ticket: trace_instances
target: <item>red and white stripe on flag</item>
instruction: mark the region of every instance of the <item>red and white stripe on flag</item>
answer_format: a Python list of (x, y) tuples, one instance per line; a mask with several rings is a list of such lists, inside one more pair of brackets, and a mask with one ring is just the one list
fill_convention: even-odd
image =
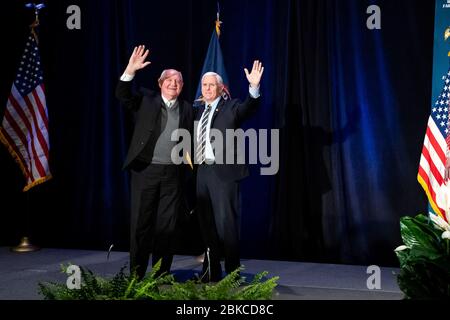
[(32, 33), (27, 40), (26, 47), (22, 56), (18, 70), (9, 96), (0, 130), (0, 139), (6, 146), (11, 154), (19, 165), (26, 179), (26, 184), (24, 192), (36, 185), (46, 181), (51, 178), (49, 166), (49, 150), (48, 117), (39, 52), (36, 40)]
[(429, 201), (434, 211), (444, 219), (446, 219), (445, 211), (437, 205), (437, 193), (444, 181), (446, 154), (447, 143), (438, 126), (435, 122), (432, 115), (430, 116), (425, 137), (419, 166), (418, 179), (426, 193)]

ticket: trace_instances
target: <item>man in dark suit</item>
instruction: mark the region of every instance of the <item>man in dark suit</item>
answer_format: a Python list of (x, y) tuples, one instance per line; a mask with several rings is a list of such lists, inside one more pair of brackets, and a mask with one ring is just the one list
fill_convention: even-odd
[[(224, 87), (222, 78), (218, 74), (211, 72), (205, 73), (202, 77), (202, 100), (204, 104), (197, 113), (198, 126), (194, 131), (197, 145), (195, 154), (198, 165), (197, 174), (197, 205), (198, 217), (202, 234), (206, 247), (206, 252), (203, 267), (202, 280), (216, 282), (222, 278), (221, 257), (225, 257), (225, 271), (229, 273), (240, 267), (239, 246), (240, 215), (239, 208), (239, 181), (246, 177), (249, 173), (246, 165), (236, 161), (242, 153), (235, 144), (234, 139), (227, 139), (226, 131), (238, 129), (244, 120), (250, 117), (258, 108), (260, 99), (259, 88), (260, 82), (264, 69), (259, 61), (255, 61), (251, 73), (244, 69), (249, 85), (249, 95), (245, 101), (241, 103), (238, 99), (227, 100), (221, 97)], [(222, 138), (213, 140), (215, 131)], [(217, 143), (220, 139), (222, 143)]]
[(185, 165), (176, 165), (172, 159), (172, 148), (180, 141), (173, 141), (171, 136), (174, 130), (181, 128), (192, 132), (193, 114), (192, 105), (178, 98), (183, 86), (183, 80), (180, 71), (169, 69), (163, 71), (158, 81), (161, 93), (146, 90), (139, 94), (133, 94), (131, 88), (131, 82), (137, 71), (146, 67), (151, 62), (145, 61), (150, 51), (141, 46), (135, 48), (131, 56), (127, 67), (116, 88), (116, 96), (126, 108), (134, 112), (135, 116), (135, 125), (130, 147), (124, 165), (124, 169), (129, 169), (131, 174), (130, 269), (135, 270), (140, 280), (145, 276), (150, 254), (152, 252), (152, 266), (161, 259), (161, 265), (159, 273), (170, 272), (173, 256), (173, 249), (176, 225), (181, 206), (183, 173), (187, 169)]

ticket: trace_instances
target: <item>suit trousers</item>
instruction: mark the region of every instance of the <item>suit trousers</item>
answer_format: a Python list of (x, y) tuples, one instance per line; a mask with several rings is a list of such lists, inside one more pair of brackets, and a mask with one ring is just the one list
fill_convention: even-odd
[(228, 274), (240, 266), (239, 251), (240, 213), (239, 182), (234, 181), (224, 182), (216, 175), (215, 171), (217, 164), (203, 164), (198, 166), (197, 177), (197, 208), (199, 221), (203, 239), (206, 246), (209, 250), (205, 256), (203, 271), (205, 274), (209, 265), (211, 269), (210, 272), (211, 277), (210, 281), (219, 281), (222, 275), (222, 271), (220, 263), (221, 257), (225, 257), (225, 270)]
[(131, 237), (130, 242), (130, 269), (136, 271), (138, 278), (142, 279), (145, 275), (149, 260), (150, 253), (152, 256), (152, 265), (155, 265), (162, 258), (159, 274), (170, 271), (174, 252), (173, 252), (176, 224), (180, 208), (181, 196), (181, 186), (179, 176), (179, 172), (180, 168), (176, 165), (151, 164), (142, 169), (131, 169), (131, 210), (130, 233)]

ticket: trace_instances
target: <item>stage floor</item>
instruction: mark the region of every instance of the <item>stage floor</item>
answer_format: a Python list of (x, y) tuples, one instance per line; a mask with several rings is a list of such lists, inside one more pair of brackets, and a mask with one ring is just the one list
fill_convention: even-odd
[[(398, 286), (396, 280), (399, 269), (381, 267), (381, 289), (367, 289), (367, 279), (371, 274), (367, 274), (367, 266), (338, 265), (296, 262), (242, 259), (241, 263), (246, 267), (242, 275), (251, 279), (253, 275), (263, 271), (269, 271), (268, 277), (279, 276), (278, 284), (273, 299), (278, 300), (399, 300), (404, 297)], [(61, 264), (71, 263), (85, 267), (102, 276), (110, 277), (117, 273), (128, 261), (128, 252), (112, 252), (107, 260), (107, 252), (83, 250), (55, 249), (46, 248), (35, 252), (27, 253), (13, 253), (6, 247), (0, 247), (0, 300), (37, 300), (42, 299), (38, 292), (38, 282), (54, 282), (65, 283), (68, 276), (61, 272)], [(197, 258), (192, 256), (175, 256), (172, 270), (177, 280), (181, 281), (192, 278), (194, 274), (201, 272), (201, 264)]]

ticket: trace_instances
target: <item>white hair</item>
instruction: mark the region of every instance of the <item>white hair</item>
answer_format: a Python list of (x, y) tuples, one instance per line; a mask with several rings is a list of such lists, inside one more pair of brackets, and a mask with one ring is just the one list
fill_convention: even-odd
[(204, 78), (207, 76), (215, 76), (218, 84), (222, 86), (223, 86), (223, 81), (222, 77), (218, 74), (214, 72), (206, 72), (202, 77), (201, 82), (203, 82)]
[(181, 72), (177, 71), (179, 70), (171, 69), (165, 69), (167, 70), (163, 70), (159, 79), (158, 80), (159, 85), (161, 86), (164, 81), (168, 78), (174, 75), (178, 75), (180, 78), (181, 82), (183, 82), (183, 78)]

